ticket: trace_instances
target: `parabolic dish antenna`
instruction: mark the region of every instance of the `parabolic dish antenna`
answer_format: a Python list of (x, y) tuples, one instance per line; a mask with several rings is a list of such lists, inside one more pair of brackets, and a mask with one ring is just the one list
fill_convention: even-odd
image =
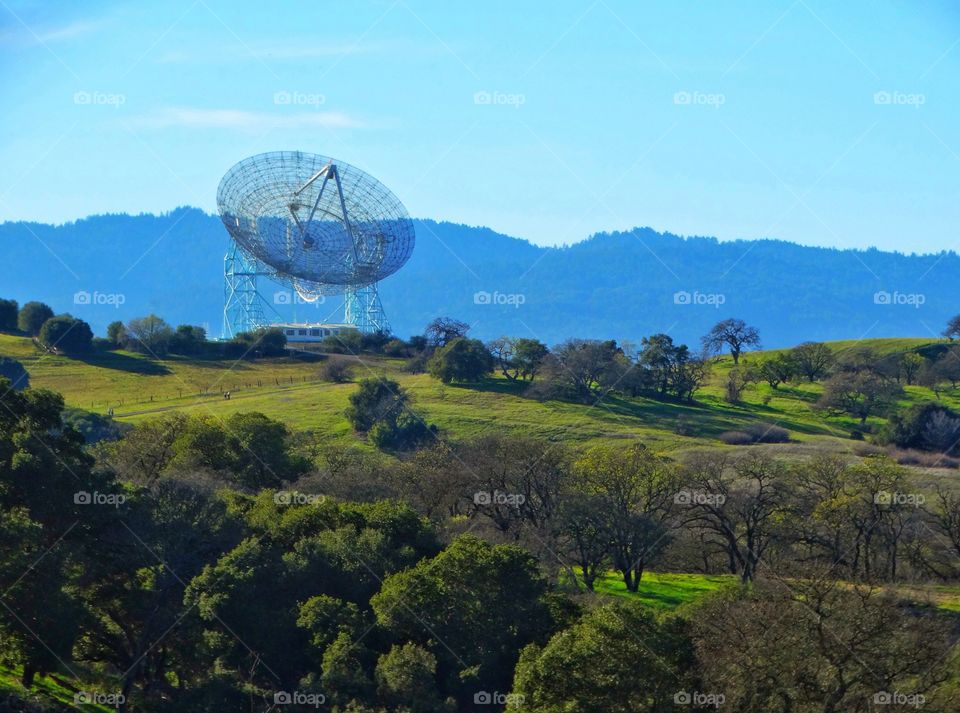
[(261, 265), (271, 279), (286, 284), (305, 302), (314, 302), (326, 295), (347, 293), (347, 319), (366, 331), (385, 326), (358, 321), (358, 313), (382, 315), (375, 283), (397, 271), (411, 256), (415, 242), (414, 226), (403, 204), (387, 187), (360, 169), (331, 157), (295, 151), (261, 153), (238, 162), (225, 174), (216, 193), (221, 219), (242, 254)]

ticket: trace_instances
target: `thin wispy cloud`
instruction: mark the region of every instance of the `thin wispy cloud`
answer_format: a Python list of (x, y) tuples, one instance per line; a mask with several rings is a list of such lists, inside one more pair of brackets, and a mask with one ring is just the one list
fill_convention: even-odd
[(158, 63), (225, 63), (249, 60), (293, 60), (330, 58), (357, 55), (384, 54), (398, 52), (408, 53), (412, 48), (407, 42), (365, 42), (361, 43), (339, 42), (296, 43), (286, 42), (273, 42), (268, 44), (242, 45), (238, 44), (218, 47), (192, 48), (168, 51), (158, 57)]
[(320, 128), (340, 129), (363, 128), (367, 125), (363, 122), (343, 112), (327, 111), (309, 111), (293, 113), (279, 113), (257, 112), (232, 109), (203, 109), (183, 107), (169, 107), (147, 114), (143, 114), (128, 119), (127, 123), (140, 128), (155, 129), (174, 128), (219, 129), (231, 129), (241, 131), (264, 131), (272, 128), (285, 129)]
[(26, 47), (55, 44), (90, 34), (101, 28), (105, 24), (101, 21), (88, 21), (84, 20), (57, 26), (26, 26), (17, 22), (11, 22), (8, 27), (0, 31), (0, 47)]

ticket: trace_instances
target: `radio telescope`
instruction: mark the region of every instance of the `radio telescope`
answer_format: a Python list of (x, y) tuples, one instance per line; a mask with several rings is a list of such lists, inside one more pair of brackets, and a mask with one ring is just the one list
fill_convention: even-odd
[(397, 271), (410, 257), (416, 240), (412, 221), (400, 200), (379, 181), (354, 166), (329, 157), (296, 151), (257, 154), (234, 165), (221, 180), (217, 195), (219, 214), (234, 243), (225, 263), (226, 293), (224, 328), (225, 335), (264, 325), (262, 298), (256, 292), (256, 277), (263, 276), (290, 287), (303, 301), (312, 302), (329, 295), (345, 294), (345, 322), (364, 331), (388, 330), (376, 283)]

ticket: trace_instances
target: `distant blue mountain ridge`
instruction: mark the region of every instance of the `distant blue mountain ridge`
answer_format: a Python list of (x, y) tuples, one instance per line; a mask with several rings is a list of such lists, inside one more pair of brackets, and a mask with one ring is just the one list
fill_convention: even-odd
[[(722, 241), (707, 237), (682, 237), (645, 228), (597, 234), (571, 246), (543, 247), (484, 228), (416, 219), (416, 248), (408, 265), (381, 283), (381, 297), (394, 332), (402, 337), (420, 333), (431, 318), (448, 315), (470, 322), (473, 335), (485, 339), (506, 335), (536, 337), (551, 345), (570, 337), (608, 338), (637, 343), (644, 336), (663, 331), (693, 346), (715, 321), (735, 315), (758, 327), (765, 347), (788, 346), (802, 341), (895, 336), (935, 337), (951, 315), (960, 312), (960, 257), (954, 252), (920, 255), (891, 252), (807, 247), (778, 240)], [(219, 218), (194, 208), (182, 208), (160, 215), (98, 215), (62, 225), (20, 222), (0, 223), (0, 297), (49, 302), (56, 312), (69, 312), (88, 321), (99, 335), (110, 321), (157, 313), (172, 324), (204, 324), (213, 337), (220, 334), (224, 293), (222, 261), (230, 241)], [(342, 321), (342, 300), (328, 298), (321, 304), (296, 304), (285, 287), (264, 281), (260, 288), (277, 311), (269, 316), (300, 321)]]

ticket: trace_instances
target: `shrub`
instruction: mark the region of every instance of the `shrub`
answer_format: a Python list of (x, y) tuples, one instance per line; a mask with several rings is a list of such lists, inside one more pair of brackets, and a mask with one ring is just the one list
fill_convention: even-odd
[(476, 382), (491, 372), (493, 367), (493, 359), (486, 347), (481, 341), (462, 337), (458, 337), (437, 350), (429, 362), (429, 370), (431, 375), (445, 383), (458, 382)]
[[(9, 379), (14, 390), (21, 390), (29, 387), (29, 375), (21, 363), (12, 358), (0, 356), (0, 378), (4, 378)], [(6, 387), (0, 387), (0, 397), (6, 391)]]
[(784, 443), (789, 442), (789, 432), (785, 429), (768, 423), (752, 423), (742, 430), (722, 433), (718, 438), (723, 442), (729, 445), (750, 445), (758, 443)]
[(40, 342), (49, 349), (55, 349), (69, 354), (89, 352), (92, 347), (93, 334), (91, 328), (85, 321), (77, 319), (69, 315), (60, 315), (46, 320), (40, 329), (39, 336)]
[(785, 429), (771, 424), (763, 423), (756, 423), (746, 427), (745, 432), (752, 437), (754, 442), (763, 443), (785, 443), (790, 441), (789, 432)]
[(335, 356), (331, 356), (321, 366), (319, 370), (319, 376), (321, 380), (334, 383), (345, 383), (351, 381), (353, 369), (355, 365), (352, 361), (346, 358)]
[(749, 445), (755, 442), (749, 434), (742, 431), (729, 431), (721, 434), (718, 438), (724, 443), (731, 445)]
[(877, 435), (877, 441), (884, 444), (891, 444), (903, 448), (938, 451), (949, 453), (956, 451), (957, 443), (960, 438), (960, 415), (943, 405), (935, 402), (931, 402), (914, 406), (901, 413), (894, 414)]

